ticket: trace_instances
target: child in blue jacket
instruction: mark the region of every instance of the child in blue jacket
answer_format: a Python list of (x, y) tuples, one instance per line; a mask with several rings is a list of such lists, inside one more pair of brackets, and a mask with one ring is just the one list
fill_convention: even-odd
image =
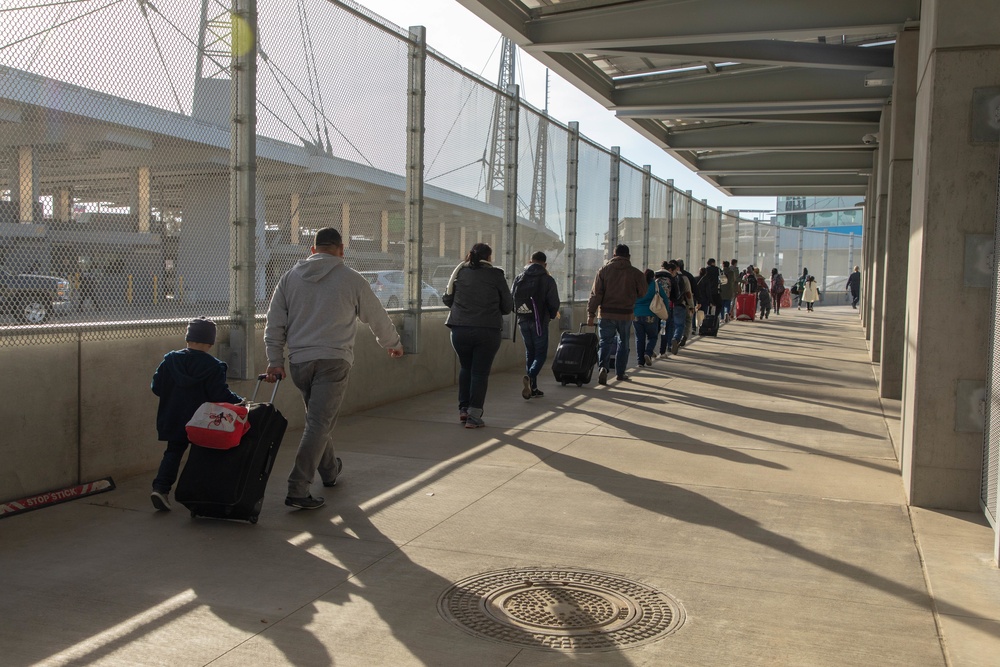
[(168, 442), (158, 472), (152, 484), (151, 502), (158, 511), (172, 510), (168, 498), (170, 490), (177, 478), (182, 458), (189, 444), (185, 426), (203, 402), (241, 403), (244, 399), (230, 390), (226, 381), (227, 365), (209, 353), (216, 340), (216, 323), (203, 317), (189, 322), (185, 339), (187, 347), (167, 353), (153, 375), (151, 386), (152, 392), (160, 398), (156, 422), (158, 439)]

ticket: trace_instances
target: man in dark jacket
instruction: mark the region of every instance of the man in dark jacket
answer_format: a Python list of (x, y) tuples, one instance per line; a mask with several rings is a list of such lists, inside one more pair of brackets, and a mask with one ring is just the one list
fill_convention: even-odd
[(616, 337), (618, 342), (616, 358), (616, 378), (623, 381), (629, 379), (625, 372), (628, 364), (629, 344), (636, 300), (645, 295), (647, 287), (644, 273), (630, 264), (630, 250), (627, 245), (621, 244), (615, 248), (614, 257), (603, 266), (597, 274), (588, 304), (588, 325), (593, 325), (598, 309), (600, 309), (599, 331), (600, 337), (599, 362), (600, 368), (598, 382), (606, 385), (612, 344)]
[(544, 252), (538, 251), (532, 255), (531, 260), (522, 273), (515, 277), (511, 290), (514, 298), (514, 310), (526, 350), (526, 374), (523, 378), (522, 398), (540, 398), (545, 394), (537, 388), (537, 378), (546, 360), (548, 348), (548, 329), (550, 320), (557, 317), (559, 312), (559, 300), (558, 289), (555, 281), (546, 269), (547, 258)]
[[(695, 333), (695, 319), (694, 315), (695, 311), (692, 307), (687, 313), (683, 333), (680, 344), (681, 346), (685, 345), (689, 336), (693, 337)], [(692, 300), (694, 300), (694, 289), (697, 283), (696, 277), (685, 269), (685, 264), (683, 259), (676, 259), (675, 262), (678, 266), (679, 274), (684, 276), (688, 280), (688, 284), (691, 286)]]
[(860, 292), (860, 282), (861, 276), (859, 267), (855, 265), (853, 272), (848, 278), (846, 288), (850, 292), (852, 299), (852, 308), (857, 308), (859, 302)]

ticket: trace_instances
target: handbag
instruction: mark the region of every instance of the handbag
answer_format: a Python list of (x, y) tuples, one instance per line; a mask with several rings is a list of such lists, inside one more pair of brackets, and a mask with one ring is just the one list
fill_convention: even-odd
[(656, 316), (662, 320), (666, 320), (670, 314), (664, 301), (659, 292), (659, 289), (655, 289), (649, 308)]
[(213, 449), (230, 449), (236, 447), (250, 427), (248, 420), (249, 407), (225, 403), (204, 402), (196, 411), (186, 425), (187, 438), (192, 444)]

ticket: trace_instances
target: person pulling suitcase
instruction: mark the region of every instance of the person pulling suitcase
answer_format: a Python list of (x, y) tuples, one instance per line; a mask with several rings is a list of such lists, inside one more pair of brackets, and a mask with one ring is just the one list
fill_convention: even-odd
[(168, 442), (152, 485), (151, 502), (158, 511), (170, 511), (169, 493), (177, 478), (182, 458), (189, 444), (185, 426), (203, 402), (242, 403), (244, 399), (230, 390), (226, 381), (227, 365), (209, 353), (216, 340), (216, 323), (203, 317), (189, 321), (185, 337), (186, 348), (167, 353), (152, 376), (151, 391), (160, 398), (156, 421), (159, 440)]

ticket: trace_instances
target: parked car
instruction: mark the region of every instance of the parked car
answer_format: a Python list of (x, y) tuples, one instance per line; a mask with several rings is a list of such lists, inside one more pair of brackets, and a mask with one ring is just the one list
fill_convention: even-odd
[(0, 266), (0, 311), (15, 315), (27, 324), (41, 324), (50, 316), (55, 305), (67, 302), (69, 298), (70, 288), (68, 280), (58, 277), (28, 274), (14, 274)]
[[(401, 307), (406, 302), (403, 270), (386, 270), (384, 271), (364, 271), (360, 272), (368, 281), (373, 291), (379, 298), (383, 306), (389, 309)], [(422, 282), (421, 297), (423, 306), (428, 307), (440, 306), (442, 302), (440, 293), (426, 282)]]

